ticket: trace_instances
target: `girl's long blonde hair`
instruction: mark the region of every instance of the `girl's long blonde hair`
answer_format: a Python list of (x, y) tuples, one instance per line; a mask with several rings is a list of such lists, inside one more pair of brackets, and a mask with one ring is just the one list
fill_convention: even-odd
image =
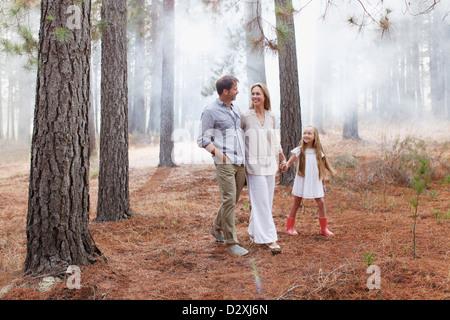
[[(318, 167), (319, 175), (319, 180), (322, 180), (328, 177), (328, 173), (331, 176), (335, 174), (335, 171), (329, 163), (327, 159), (323, 150), (322, 145), (320, 141), (318, 129), (314, 126), (308, 125), (307, 127), (312, 128), (314, 133), (314, 141), (313, 146), (316, 151), (316, 155)], [(299, 146), (300, 148), (300, 154), (298, 160), (297, 172), (299, 176), (305, 177), (305, 161), (306, 145), (302, 139)], [(322, 152), (324, 156), (322, 158)]]

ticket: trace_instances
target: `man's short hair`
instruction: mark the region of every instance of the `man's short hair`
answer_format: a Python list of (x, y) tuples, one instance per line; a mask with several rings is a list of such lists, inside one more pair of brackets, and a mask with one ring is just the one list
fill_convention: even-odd
[(216, 81), (216, 89), (219, 96), (222, 94), (223, 90), (230, 90), (232, 86), (234, 83), (238, 83), (239, 81), (237, 78), (231, 75), (225, 75), (221, 77)]

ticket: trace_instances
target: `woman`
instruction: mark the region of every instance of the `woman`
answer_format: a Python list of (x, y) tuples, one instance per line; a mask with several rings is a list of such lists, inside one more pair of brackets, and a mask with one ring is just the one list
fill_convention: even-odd
[(273, 254), (281, 253), (280, 247), (277, 243), (277, 233), (272, 214), (272, 208), (275, 183), (275, 176), (278, 169), (278, 160), (282, 160), (282, 166), (286, 164), (286, 159), (282, 151), (275, 128), (276, 124), (276, 117), (271, 111), (270, 97), (267, 87), (262, 83), (257, 83), (251, 86), (251, 103), (248, 111), (242, 114), (242, 127), (244, 131), (246, 155), (246, 169), (248, 188), (251, 205), (251, 213), (248, 231), (256, 244), (265, 244), (271, 249)]

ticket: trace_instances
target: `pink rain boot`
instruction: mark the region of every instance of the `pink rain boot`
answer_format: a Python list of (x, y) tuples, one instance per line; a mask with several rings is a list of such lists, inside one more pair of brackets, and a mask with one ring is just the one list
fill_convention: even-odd
[(289, 235), (298, 236), (298, 233), (294, 230), (295, 218), (290, 218), (288, 215), (287, 220), (287, 224), (286, 231)]
[(321, 233), (325, 235), (326, 236), (334, 236), (334, 233), (330, 232), (327, 227), (327, 218), (323, 218), (319, 217), (319, 221), (321, 229)]

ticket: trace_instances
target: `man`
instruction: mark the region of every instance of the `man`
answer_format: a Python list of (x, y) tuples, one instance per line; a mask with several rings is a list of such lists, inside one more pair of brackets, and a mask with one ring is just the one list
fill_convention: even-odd
[(211, 234), (218, 242), (226, 244), (228, 252), (240, 256), (247, 254), (247, 250), (238, 245), (235, 224), (235, 207), (245, 182), (245, 150), (242, 130), (241, 125), (240, 110), (233, 102), (239, 92), (237, 86), (239, 80), (229, 74), (220, 78), (216, 82), (216, 87), (219, 97), (212, 103), (205, 108), (201, 117), (201, 122), (200, 135), (198, 139), (199, 146), (205, 149), (212, 154), (216, 168), (216, 173), (222, 200), (222, 204), (218, 212), (210, 231)]

